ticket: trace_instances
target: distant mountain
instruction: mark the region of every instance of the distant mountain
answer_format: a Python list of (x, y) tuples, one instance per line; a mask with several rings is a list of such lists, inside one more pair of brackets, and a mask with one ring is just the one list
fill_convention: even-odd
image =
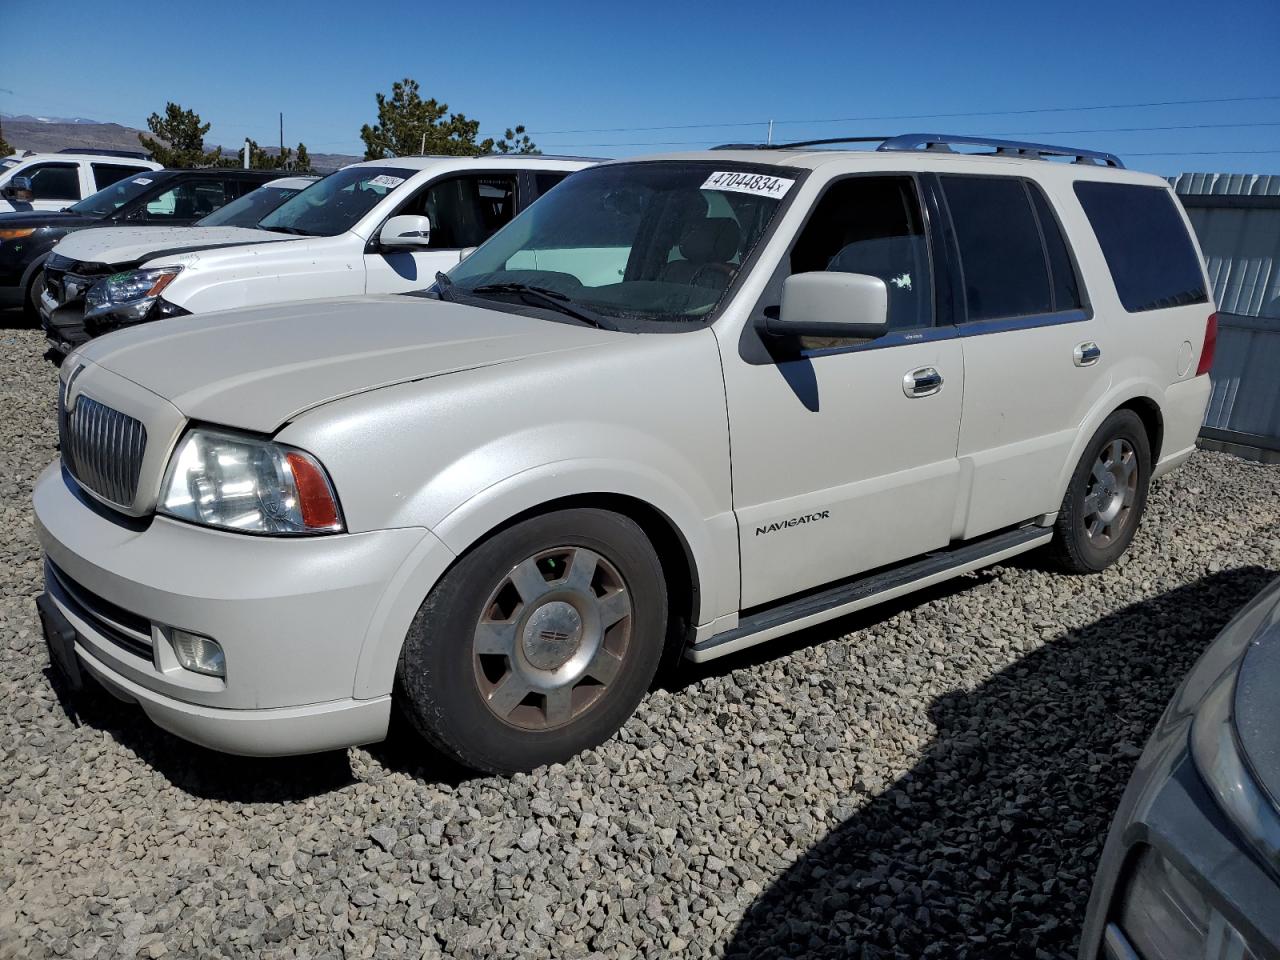
[[(82, 148), (139, 151), (144, 150), (137, 135), (146, 132), (117, 124), (79, 118), (63, 119), (0, 114), (4, 137), (13, 147), (37, 152), (55, 152), (67, 148)], [(311, 153), (313, 168), (320, 173), (328, 173), (363, 158), (350, 155)], [(240, 148), (238, 144), (234, 147), (224, 147), (220, 150), (224, 156), (237, 156)], [(274, 148), (266, 148), (269, 153), (279, 152)]]

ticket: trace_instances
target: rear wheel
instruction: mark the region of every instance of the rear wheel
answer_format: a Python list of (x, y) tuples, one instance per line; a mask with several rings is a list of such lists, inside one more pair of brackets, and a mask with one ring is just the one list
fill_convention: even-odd
[(397, 679), (403, 709), (423, 737), (470, 768), (507, 774), (563, 760), (610, 737), (634, 711), (653, 678), (663, 651), (666, 622), (666, 591), (658, 557), (640, 528), (624, 516), (597, 509), (573, 509), (536, 517), (505, 529), (463, 557), (438, 583), (415, 616), (400, 659)]
[(1056, 527), (1055, 547), (1059, 560), (1069, 571), (1083, 573), (1098, 572), (1115, 562), (1132, 541), (1145, 506), (1151, 471), (1149, 442), (1141, 419), (1131, 410), (1121, 410), (1114, 413), (1103, 423), (1086, 449), (1074, 472), (1060, 509)]

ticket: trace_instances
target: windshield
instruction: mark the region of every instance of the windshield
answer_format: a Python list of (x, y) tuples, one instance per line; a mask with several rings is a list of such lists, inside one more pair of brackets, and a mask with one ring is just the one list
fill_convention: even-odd
[(258, 223), (262, 229), (307, 236), (334, 236), (346, 232), (382, 199), (416, 173), (411, 169), (378, 166), (357, 166), (341, 170), (318, 182), (283, 204)]
[(300, 192), (299, 187), (279, 187), (269, 184), (258, 188), (232, 202), (225, 205), (197, 222), (196, 226), (214, 226), (255, 227), (263, 217)]
[(0, 161), (0, 170), (11, 168), (21, 162), (21, 158), (13, 157), (7, 157)]
[(642, 321), (701, 321), (714, 310), (767, 228), (799, 171), (777, 167), (750, 168), (713, 162), (653, 162), (596, 167), (573, 174), (452, 270), (449, 294), (492, 298), (512, 291), (494, 289), (495, 284), (520, 284), (549, 290), (600, 315)]
[(152, 188), (158, 179), (152, 176), (141, 175), (116, 182), (84, 199), (68, 208), (73, 213), (102, 217), (108, 216)]

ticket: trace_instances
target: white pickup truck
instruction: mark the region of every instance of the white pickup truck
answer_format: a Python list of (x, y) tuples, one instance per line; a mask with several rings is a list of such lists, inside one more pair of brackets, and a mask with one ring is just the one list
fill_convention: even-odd
[(265, 216), (255, 228), (223, 228), (165, 236), (124, 228), (101, 229), (73, 235), (59, 243), (45, 266), (46, 289), (40, 309), (51, 348), (62, 353), (97, 335), (153, 319), (264, 304), (371, 293), (398, 293), (430, 287), (437, 272), (456, 266), (464, 249), (475, 247), (566, 176), (593, 161), (532, 155), (500, 155), (481, 157), (409, 157), (356, 163), (324, 178)]

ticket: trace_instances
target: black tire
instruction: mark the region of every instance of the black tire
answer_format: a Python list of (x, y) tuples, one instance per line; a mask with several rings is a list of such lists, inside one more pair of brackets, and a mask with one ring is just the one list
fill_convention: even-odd
[[(407, 634), (397, 669), (397, 702), (416, 730), (438, 749), (472, 769), (504, 775), (562, 761), (611, 737), (634, 711), (654, 678), (666, 644), (667, 594), (659, 558), (639, 526), (626, 517), (601, 509), (569, 509), (534, 517), (502, 530), (464, 555), (436, 585), (421, 606)], [(481, 653), (481, 633), (492, 629), (495, 646), (510, 645), (510, 653)], [(549, 693), (530, 690), (514, 707), (506, 706), (525, 687), (528, 676), (548, 684)], [(545, 581), (529, 590), (527, 575), (531, 562)], [(602, 683), (592, 669), (598, 662), (614, 673)], [(593, 572), (585, 589), (576, 589), (589, 563)], [(625, 606), (629, 613), (610, 624), (604, 622)], [(587, 674), (575, 682), (572, 675), (583, 663)], [(520, 585), (536, 599), (526, 602)]]
[(23, 304), (24, 317), (31, 322), (39, 322), (39, 311), (40, 297), (44, 284), (44, 271), (41, 269), (36, 271), (26, 289)]
[[(1141, 419), (1132, 410), (1119, 410), (1106, 419), (1086, 447), (1067, 488), (1055, 526), (1054, 553), (1059, 564), (1072, 573), (1096, 573), (1111, 565), (1125, 552), (1134, 537), (1145, 507), (1151, 475), (1151, 457), (1149, 439)], [(1104, 461), (1116, 463), (1115, 450), (1121, 451), (1120, 463), (1132, 452), (1132, 481), (1124, 480), (1125, 468), (1109, 469)], [(1117, 503), (1120, 511), (1109, 522), (1105, 517)], [(1111, 474), (1110, 480), (1099, 480), (1099, 474)], [(1097, 510), (1100, 503), (1108, 504), (1107, 510)], [(1126, 495), (1126, 483), (1131, 485)]]

